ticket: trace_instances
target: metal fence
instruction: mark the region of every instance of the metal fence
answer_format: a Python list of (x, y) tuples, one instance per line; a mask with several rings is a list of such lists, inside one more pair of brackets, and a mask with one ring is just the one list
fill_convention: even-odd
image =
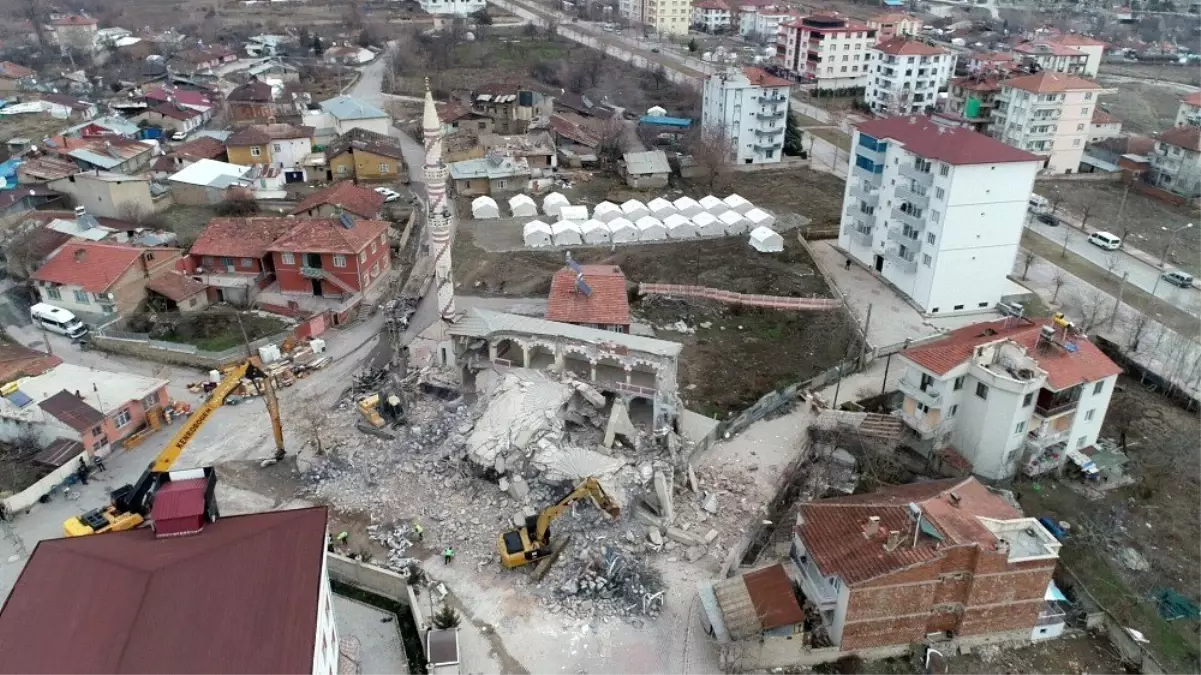
[(859, 371), (861, 366), (858, 358), (850, 358), (842, 361), (835, 366), (811, 378), (768, 393), (762, 397), (754, 404), (735, 417), (722, 423), (718, 431), (718, 438), (729, 438), (743, 431), (753, 423), (794, 403), (800, 393), (804, 391), (824, 387), (834, 383), (847, 376)]
[(811, 297), (793, 297), (747, 294), (706, 287), (686, 285), (651, 283), (640, 283), (639, 294), (648, 295), (679, 296), (701, 298), (721, 302), (725, 304), (795, 311), (836, 309), (843, 303), (836, 299)]

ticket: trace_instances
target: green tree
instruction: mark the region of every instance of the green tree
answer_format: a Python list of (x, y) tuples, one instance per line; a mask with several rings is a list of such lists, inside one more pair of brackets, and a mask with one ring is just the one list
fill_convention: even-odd
[(783, 150), (784, 154), (790, 156), (799, 156), (804, 152), (803, 147), (804, 133), (800, 126), (799, 120), (794, 114), (788, 114), (786, 122), (786, 129)]
[(312, 44), (312, 49), (315, 56), (320, 57), (322, 56), (325, 50), (323, 42), (319, 36), (314, 36)]
[(358, 39), (358, 43), (360, 47), (366, 48), (370, 46), (371, 40), (370, 32), (365, 28), (359, 33)]
[(688, 44), (688, 49), (690, 53), (694, 53), (698, 51), (699, 46), (695, 38), (691, 38)]
[(480, 9), (470, 15), (471, 19), (478, 25), (490, 25), (493, 23), (493, 19), (487, 11), (486, 9)]
[(441, 609), (433, 615), (432, 620), (433, 624), (436, 628), (444, 630), (458, 627), (460, 623), (460, 617), (454, 609), (448, 605), (443, 605)]

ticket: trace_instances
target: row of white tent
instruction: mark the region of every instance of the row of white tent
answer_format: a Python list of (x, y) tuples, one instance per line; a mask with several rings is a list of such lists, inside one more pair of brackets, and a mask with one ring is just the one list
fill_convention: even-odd
[(759, 209), (753, 209), (745, 216), (734, 211), (726, 211), (717, 217), (703, 212), (690, 219), (679, 214), (672, 214), (661, 220), (650, 215), (644, 215), (635, 220), (619, 216), (606, 221), (596, 217), (580, 222), (563, 218), (551, 224), (535, 219), (523, 227), (523, 243), (529, 247), (562, 246), (589, 244), (616, 244), (641, 242), (741, 235), (753, 229), (768, 229), (774, 222), (774, 217)]
[[(619, 205), (608, 201), (602, 202), (594, 208), (592, 217), (606, 223), (617, 218), (624, 218), (633, 222), (645, 216), (652, 216), (662, 221), (673, 215), (679, 215), (690, 219), (705, 212), (717, 218), (727, 211), (745, 215), (757, 210), (751, 202), (736, 194), (732, 194), (723, 199), (710, 195), (698, 200), (687, 197), (681, 197), (673, 201), (662, 198), (656, 198), (645, 204), (639, 200), (631, 199)], [(543, 197), (542, 208), (544, 215), (563, 220), (570, 220), (581, 223), (588, 219), (588, 206), (572, 206), (562, 193), (553, 192)], [(531, 197), (519, 193), (508, 200), (509, 207), (512, 217), (534, 217), (538, 215), (537, 205)], [(500, 210), (496, 201), (488, 196), (481, 196), (472, 201), (472, 214), (474, 219), (492, 219), (500, 217)]]

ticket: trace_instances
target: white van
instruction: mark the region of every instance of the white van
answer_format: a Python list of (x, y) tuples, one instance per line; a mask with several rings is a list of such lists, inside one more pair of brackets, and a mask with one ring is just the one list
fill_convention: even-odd
[(39, 303), (32, 306), (30, 311), (33, 322), (52, 332), (76, 339), (88, 333), (88, 328), (70, 311), (45, 303)]
[(1092, 244), (1107, 250), (1117, 250), (1121, 245), (1121, 239), (1115, 235), (1104, 231), (1098, 231), (1089, 236), (1088, 242)]
[(1045, 197), (1032, 193), (1029, 198), (1029, 210), (1039, 213), (1043, 213), (1049, 210), (1049, 202)]

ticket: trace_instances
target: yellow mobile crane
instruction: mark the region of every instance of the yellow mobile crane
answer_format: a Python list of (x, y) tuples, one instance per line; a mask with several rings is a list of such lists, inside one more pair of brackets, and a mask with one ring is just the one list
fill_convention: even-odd
[(278, 402), (269, 380), (263, 371), (248, 360), (231, 370), (211, 393), (208, 399), (189, 418), (133, 485), (127, 484), (111, 492), (111, 504), (83, 513), (64, 522), (64, 533), (69, 537), (132, 529), (142, 524), (149, 512), (153, 495), (189, 442), (244, 378), (249, 377), (252, 381), (262, 378), (267, 379), (265, 397), (276, 442), (276, 461), (284, 455), (283, 438)]
[(499, 536), (497, 544), (502, 563), (507, 568), (515, 568), (551, 555), (553, 551), (550, 545), (550, 523), (564, 512), (573, 502), (589, 497), (599, 508), (615, 518), (620, 517), (620, 507), (603, 489), (594, 477), (589, 477), (578, 485), (573, 491), (557, 503), (545, 509), (536, 516), (527, 517), (526, 522), (523, 526), (503, 533)]

